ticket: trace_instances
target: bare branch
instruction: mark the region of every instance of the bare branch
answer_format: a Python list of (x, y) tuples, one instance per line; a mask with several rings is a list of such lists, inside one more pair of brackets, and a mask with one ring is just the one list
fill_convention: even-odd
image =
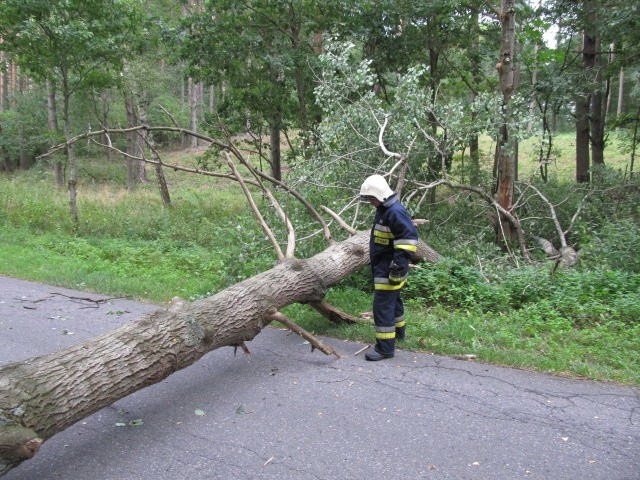
[(161, 105), (159, 105), (160, 109), (170, 118), (175, 127), (179, 128), (179, 124), (175, 118), (166, 108)]
[(562, 247), (566, 247), (567, 245), (566, 237), (558, 219), (555, 209), (552, 203), (534, 186), (529, 184), (528, 187), (534, 190), (542, 201), (548, 206), (551, 216), (554, 225), (560, 241)]
[[(195, 136), (233, 154), (241, 163), (255, 175), (285, 190), (304, 205), (305, 207), (321, 226), (325, 240), (329, 246), (334, 243), (328, 226), (322, 217), (312, 205), (298, 192), (283, 182), (255, 169), (244, 157), (240, 151), (231, 142), (227, 144), (193, 131), (177, 127), (151, 127), (143, 125), (124, 129), (105, 129), (81, 134), (53, 147), (47, 152), (37, 157), (38, 160), (48, 157), (76, 142), (88, 138), (111, 133), (118, 133), (123, 134), (141, 130), (152, 131), (172, 131)], [(112, 146), (102, 145), (130, 158), (156, 165), (162, 165), (177, 170), (236, 180), (232, 175), (222, 174), (167, 164), (138, 157), (132, 156)], [(243, 180), (255, 186), (261, 186), (253, 181)]]
[(326, 206), (319, 207), (333, 217), (342, 229), (349, 233), (352, 236), (357, 234), (357, 230), (348, 225), (338, 214), (334, 212)]
[[(92, 139), (93, 143), (103, 147), (108, 148), (125, 157), (144, 162), (149, 164), (162, 166), (173, 169), (175, 171), (184, 171), (184, 172), (197, 174), (236, 181), (238, 180), (232, 175), (209, 171), (196, 168), (185, 167), (177, 164), (168, 164), (163, 162), (135, 156), (121, 150), (116, 147), (98, 142), (94, 139)], [(245, 183), (255, 186), (259, 186), (257, 182), (248, 179), (244, 179)]]
[(48, 151), (43, 154), (36, 157), (37, 160), (48, 157), (59, 151), (67, 148), (72, 144), (78, 141), (92, 137), (113, 133), (125, 134), (142, 130), (150, 131), (172, 131), (194, 136), (228, 150), (229, 146), (209, 137), (196, 132), (181, 128), (163, 127), (151, 127), (143, 125), (122, 129), (104, 129), (85, 133), (69, 139), (66, 141), (53, 147)]
[(274, 207), (278, 215), (282, 220), (287, 230), (288, 236), (287, 246), (285, 256), (288, 259), (294, 258), (294, 256), (296, 241), (295, 231), (289, 218), (280, 204), (270, 190), (263, 186), (261, 181), (260, 183), (263, 187), (263, 191)]
[(282, 251), (272, 230), (267, 224), (254, 201), (254, 200), (245, 183), (241, 176), (238, 172), (231, 158), (227, 152), (224, 152), (228, 164), (232, 171), (234, 176), (239, 183), (255, 216), (263, 230), (266, 234), (271, 242), (276, 252), (279, 261), (285, 260), (285, 256)]
[(329, 320), (335, 323), (346, 323), (351, 324), (362, 323), (371, 324), (371, 321), (363, 320), (344, 312), (324, 301), (320, 301), (318, 302), (309, 302), (309, 305)]
[[(400, 172), (395, 190), (400, 196), (404, 187), (407, 167), (407, 159), (408, 153), (404, 154), (389, 151), (386, 147), (383, 139), (385, 131), (389, 121), (390, 115), (386, 114), (383, 123), (380, 127), (378, 138), (378, 145), (386, 156), (393, 158), (397, 158), (398, 160), (388, 172), (385, 176), (391, 176), (396, 169), (400, 166)], [(411, 143), (412, 146), (416, 138)], [(412, 149), (410, 145), (409, 150)]]
[(479, 187), (469, 186), (470, 185), (457, 184), (445, 179), (440, 179), (426, 185), (417, 183), (423, 188), (427, 190), (435, 187), (439, 185), (447, 185), (449, 188), (470, 191), (476, 193), (487, 203), (506, 219), (515, 229), (521, 253), (523, 257), (529, 263), (533, 263), (527, 249), (523, 230), (520, 222), (517, 217), (513, 215), (510, 211), (498, 204), (492, 196)]
[(390, 116), (388, 113), (385, 117), (384, 122), (380, 129), (378, 139), (378, 143), (384, 154), (388, 156), (400, 159), (401, 161), (404, 159), (404, 155), (394, 152), (389, 151), (384, 144), (383, 138)]
[(316, 220), (321, 225), (325, 239), (329, 245), (333, 244), (333, 240), (327, 224), (315, 208), (298, 192), (285, 183), (274, 178), (256, 169), (247, 161), (239, 150), (231, 143), (226, 147), (254, 176), (263, 178), (273, 184), (282, 188), (303, 204), (309, 212)]
[(442, 150), (437, 140), (431, 135), (416, 121), (415, 124), (416, 126), (427, 140), (432, 144), (437, 152), (440, 156), (441, 160), (441, 170), (443, 175), (447, 178), (446, 159), (446, 152)]

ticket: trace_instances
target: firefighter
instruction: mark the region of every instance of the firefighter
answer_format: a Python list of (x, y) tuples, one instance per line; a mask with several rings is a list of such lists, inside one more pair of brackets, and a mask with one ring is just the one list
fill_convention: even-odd
[(395, 339), (404, 340), (405, 331), (404, 307), (400, 292), (406, 283), (409, 269), (409, 263), (417, 250), (418, 234), (407, 211), (400, 202), (397, 194), (391, 189), (382, 175), (371, 175), (363, 182), (360, 192), (360, 200), (376, 207), (376, 214), (370, 237), (370, 261), (374, 282), (373, 312), (374, 316), (376, 344), (373, 350), (366, 353), (365, 358), (369, 361), (377, 361), (394, 357)]

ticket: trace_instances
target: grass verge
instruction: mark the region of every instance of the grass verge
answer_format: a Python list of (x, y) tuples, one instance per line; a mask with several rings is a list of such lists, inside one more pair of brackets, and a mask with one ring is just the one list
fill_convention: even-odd
[[(193, 299), (212, 294), (273, 265), (273, 252), (247, 210), (244, 198), (236, 192), (200, 178), (192, 182), (171, 177), (173, 208), (164, 208), (151, 185), (130, 193), (115, 185), (83, 185), (81, 192), (81, 220), (77, 229), (69, 222), (66, 193), (52, 188), (48, 172), (31, 171), (0, 178), (0, 274), (64, 287), (151, 301), (162, 305), (175, 296)], [(494, 276), (488, 270), (480, 276), (472, 261), (444, 262), (437, 268), (412, 274), (407, 303), (408, 339), (400, 348), (454, 356), (473, 356), (477, 361), (599, 380), (640, 385), (640, 281), (637, 273), (637, 247), (640, 234), (633, 220), (610, 225), (609, 230), (589, 231), (581, 248), (601, 270), (592, 272), (585, 268), (562, 279), (551, 281), (548, 274), (522, 268), (509, 271), (493, 245), (468, 232), (454, 232), (461, 240), (449, 240), (450, 252), (469, 252), (469, 258), (482, 258), (483, 269), (490, 270), (491, 258), (496, 260)], [(372, 325), (334, 325), (304, 305), (292, 305), (284, 312), (303, 327), (318, 334), (373, 343)], [(356, 316), (371, 309), (372, 294), (366, 292), (369, 280), (358, 274), (329, 291), (327, 301)], [(437, 244), (436, 230), (428, 242)], [(441, 229), (452, 234), (453, 228)]]

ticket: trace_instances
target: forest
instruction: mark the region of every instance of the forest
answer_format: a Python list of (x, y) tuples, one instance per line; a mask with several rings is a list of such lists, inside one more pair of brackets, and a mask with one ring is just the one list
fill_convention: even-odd
[[(406, 294), (416, 307), (416, 333), (412, 347), (453, 354), (474, 353), (485, 359), (574, 374), (638, 382), (637, 346), (639, 269), (638, 182), (634, 173), (640, 115), (638, 5), (615, 1), (470, 2), (263, 2), (64, 1), (4, 1), (0, 7), (0, 213), (3, 274), (164, 302), (175, 296), (200, 299), (263, 271), (286, 257), (310, 257), (349, 229), (369, 229), (370, 212), (357, 203), (358, 185), (371, 173), (385, 173), (414, 217), (423, 220), (419, 234), (443, 259), (414, 269)], [(366, 309), (370, 289), (367, 269), (360, 270), (330, 292), (338, 303), (361, 303), (359, 314)], [(560, 344), (567, 331), (581, 338), (574, 352), (562, 360), (538, 351), (551, 340)], [(291, 309), (320, 332), (366, 338), (366, 330), (321, 323)], [(600, 330), (631, 349), (614, 360)], [(469, 330), (466, 316), (477, 318), (487, 331)], [(581, 346), (586, 334), (598, 345)]]
[[(249, 336), (272, 321), (313, 334), (372, 341), (370, 269), (340, 246), (363, 238), (358, 232), (369, 230), (373, 212), (357, 200), (361, 182), (375, 172), (386, 176), (414, 218), (423, 244), (423, 260), (413, 268), (406, 288), (408, 336), (403, 348), (598, 380), (640, 384), (640, 190), (635, 161), (640, 131), (640, 5), (619, 0), (545, 1), (298, 1), (32, 0), (4, 0), (0, 5), (0, 274), (74, 288), (166, 304), (176, 296), (189, 305), (241, 291), (242, 282), (271, 282), (270, 271), (307, 259), (318, 259), (327, 292), (299, 292), (289, 276), (272, 295), (277, 309), (270, 308)], [(322, 256), (337, 249), (345, 264), (331, 268)], [(206, 347), (244, 344), (232, 335)]]
[[(0, 3), (0, 274), (88, 291), (145, 300), (171, 307), (112, 334), (121, 342), (135, 342), (135, 330), (153, 320), (185, 342), (155, 345), (146, 359), (157, 365), (156, 382), (173, 371), (153, 355), (175, 347), (185, 357), (177, 368), (184, 368), (211, 349), (226, 346), (248, 350), (244, 343), (273, 321), (304, 335), (314, 348), (333, 355), (315, 334), (371, 342), (371, 275), (363, 253), (374, 212), (357, 198), (362, 180), (375, 172), (385, 176), (413, 217), (423, 244), (406, 288), (408, 337), (401, 348), (603, 381), (640, 385), (640, 190), (635, 161), (640, 131), (640, 5), (619, 0), (470, 1), (389, 1), (220, 0), (181, 2), (154, 0), (5, 0)], [(136, 376), (126, 390), (90, 400), (69, 419), (40, 425), (39, 441), (118, 397), (148, 384), (148, 377)], [(0, 377), (48, 379), (47, 362), (29, 367), (2, 366)], [(225, 311), (226, 324), (200, 317)], [(24, 458), (4, 456), (8, 468)], [(37, 437), (28, 431), (18, 450)], [(107, 347), (96, 341), (94, 354)]]

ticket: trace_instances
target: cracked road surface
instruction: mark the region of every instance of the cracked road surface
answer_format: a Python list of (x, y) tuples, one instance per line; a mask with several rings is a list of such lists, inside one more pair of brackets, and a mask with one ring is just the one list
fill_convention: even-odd
[[(299, 337), (284, 330), (266, 329), (248, 344), (250, 357), (229, 348), (215, 350), (196, 363), (162, 381), (118, 401), (46, 441), (37, 455), (5, 475), (2, 480), (35, 479), (93, 480), (222, 479), (456, 479), (571, 479), (640, 480), (640, 388), (570, 379), (430, 355), (399, 351), (393, 360), (371, 363), (365, 362), (358, 343), (324, 339), (343, 355), (340, 360), (314, 351)], [(118, 327), (157, 306), (102, 296), (0, 277), (0, 365), (60, 349)]]

